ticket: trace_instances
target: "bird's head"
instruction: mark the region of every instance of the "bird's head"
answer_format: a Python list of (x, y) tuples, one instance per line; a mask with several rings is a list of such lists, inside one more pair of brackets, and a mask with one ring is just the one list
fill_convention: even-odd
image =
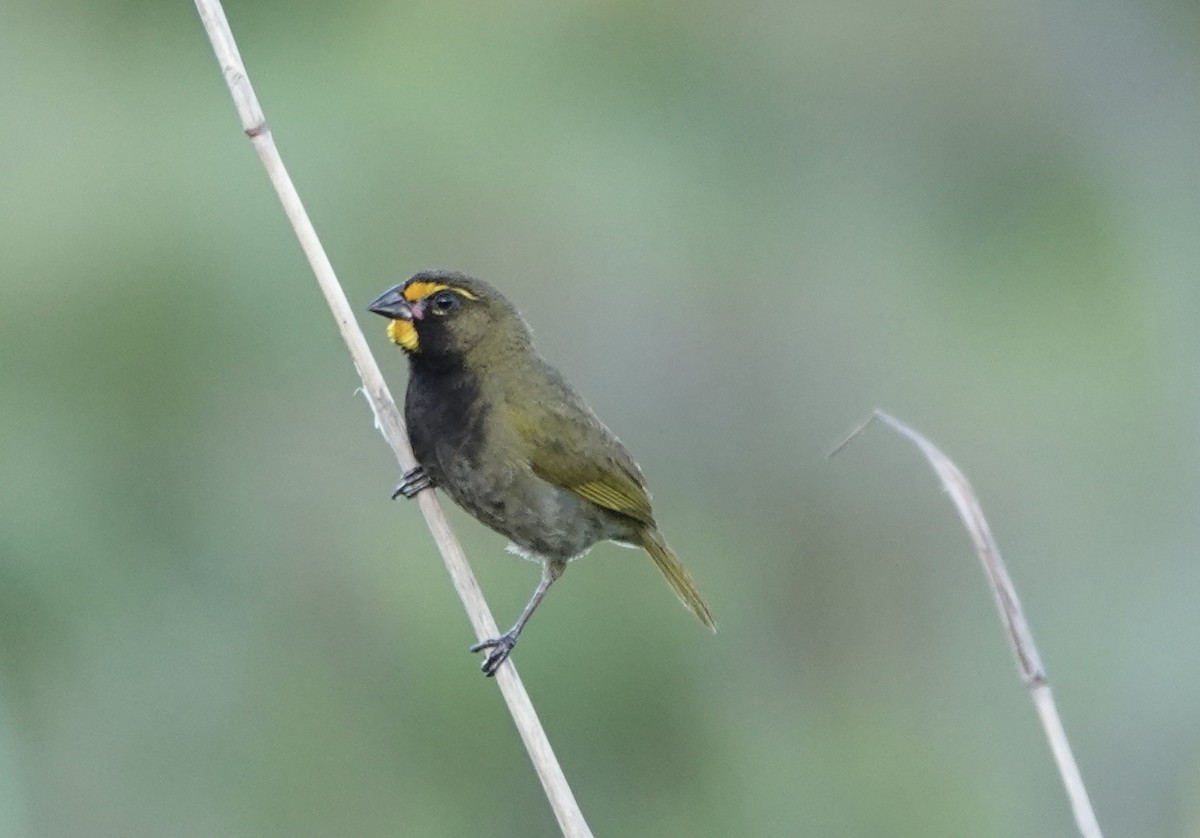
[(483, 281), (452, 271), (425, 271), (390, 289), (370, 304), (369, 310), (390, 319), (387, 329), (389, 338), (414, 359), (434, 363), (465, 360), (512, 350), (528, 349), (530, 341), (528, 328), (515, 308), (498, 292)]

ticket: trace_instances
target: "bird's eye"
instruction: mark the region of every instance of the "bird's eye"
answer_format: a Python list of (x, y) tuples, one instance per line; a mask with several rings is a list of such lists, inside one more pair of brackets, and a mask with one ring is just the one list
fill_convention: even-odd
[(434, 295), (431, 301), (431, 309), (435, 315), (444, 315), (456, 309), (459, 304), (459, 299), (458, 295), (451, 291), (441, 291)]

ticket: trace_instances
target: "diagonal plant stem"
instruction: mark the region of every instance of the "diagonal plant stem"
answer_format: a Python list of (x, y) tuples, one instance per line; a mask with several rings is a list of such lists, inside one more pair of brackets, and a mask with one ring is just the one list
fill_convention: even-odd
[[(416, 464), (403, 422), (298, 194), (283, 163), (245, 69), (223, 9), (219, 0), (194, 0), (238, 112), (244, 131), (253, 143), (320, 286), (361, 379), (378, 428), (393, 451), (403, 471), (407, 471)], [(573, 838), (590, 838), (591, 833), (511, 659), (496, 672), (497, 683), (564, 835)], [(481, 640), (499, 635), (499, 630), (485, 602), (477, 582), (433, 492), (425, 491), (419, 494), (418, 502), (477, 637)]]
[(1005, 631), (1015, 655), (1020, 676), (1029, 692), (1042, 725), (1067, 794), (1080, 835), (1084, 838), (1101, 838), (1101, 831), (1060, 718), (1045, 671), (1014, 587), (976, 495), (963, 473), (932, 442), (905, 423), (877, 409), (868, 420), (853, 431), (830, 455), (836, 454), (876, 420), (884, 423), (916, 445), (939, 477), (971, 538), (994, 596)]

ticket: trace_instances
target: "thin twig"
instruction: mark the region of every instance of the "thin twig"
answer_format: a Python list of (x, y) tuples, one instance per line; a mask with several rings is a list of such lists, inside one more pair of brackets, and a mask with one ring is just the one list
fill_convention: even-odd
[[(394, 452), (403, 471), (416, 464), (401, 417), (353, 315), (352, 310), (281, 159), (250, 81), (219, 0), (194, 0), (238, 112), (244, 132), (250, 138), (266, 170), (335, 319), (361, 379), (378, 428)], [(574, 838), (590, 838), (591, 834), (511, 659), (496, 672), (496, 680), (564, 835)], [(418, 496), (421, 509), (476, 634), (480, 641), (500, 634), (472, 572), (433, 492), (425, 491)]]
[(832, 451), (830, 457), (846, 446), (874, 421), (883, 422), (917, 446), (940, 478), (972, 540), (994, 596), (1004, 628), (1014, 652), (1019, 673), (1029, 692), (1042, 725), (1071, 805), (1078, 830), (1083, 838), (1101, 838), (1101, 831), (1056, 707), (1047, 676), (1013, 585), (974, 491), (961, 471), (930, 441), (908, 425), (879, 409)]

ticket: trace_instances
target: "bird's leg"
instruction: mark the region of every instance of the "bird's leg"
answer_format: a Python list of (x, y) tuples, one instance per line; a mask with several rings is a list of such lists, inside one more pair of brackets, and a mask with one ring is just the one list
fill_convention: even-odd
[(486, 676), (493, 677), (496, 671), (509, 656), (527, 622), (551, 586), (562, 573), (566, 566), (566, 561), (546, 559), (543, 564), (542, 575), (537, 587), (522, 613), (514, 625), (504, 635), (477, 643), (470, 648), (470, 652), (479, 652), (487, 649), (491, 649), (481, 667)]
[(411, 499), (422, 490), (433, 487), (433, 481), (421, 466), (417, 465), (402, 475), (402, 480), (395, 488), (391, 496), (393, 500), (402, 495), (407, 499)]

